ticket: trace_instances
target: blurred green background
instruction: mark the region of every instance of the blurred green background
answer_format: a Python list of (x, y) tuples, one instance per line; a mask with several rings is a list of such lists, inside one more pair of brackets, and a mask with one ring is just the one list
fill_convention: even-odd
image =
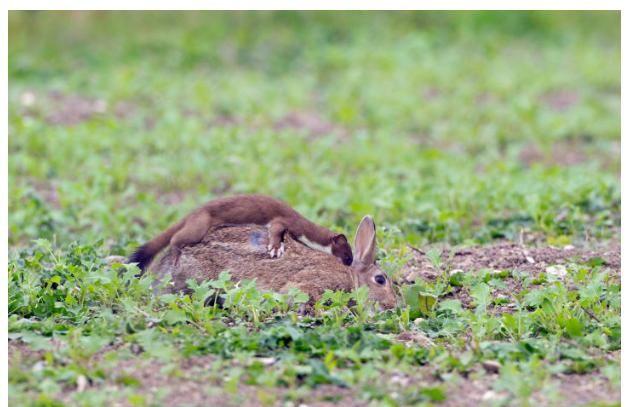
[(227, 194), (258, 192), (284, 199), (312, 220), (352, 234), (360, 217), (371, 213), (382, 231), (380, 245), (385, 249), (436, 242), (461, 243), (486, 242), (496, 238), (516, 239), (522, 229), (551, 244), (611, 238), (620, 226), (620, 12), (298, 12), (10, 12), (9, 17), (9, 243), (14, 249), (42, 237), (64, 242), (104, 240), (113, 252), (127, 254), (130, 246), (151, 236), (208, 199)]
[[(619, 398), (620, 364), (619, 250), (620, 208), (620, 12), (84, 12), (10, 12), (9, 17), (9, 332), (10, 398), (14, 405), (238, 405), (478, 405), (611, 405)], [(106, 265), (110, 254), (126, 254), (204, 202), (220, 195), (261, 192), (284, 199), (312, 220), (353, 236), (358, 221), (369, 212), (376, 219), (379, 264), (397, 284), (400, 307), (382, 314), (364, 306), (363, 291), (327, 293), (312, 317), (298, 315), (291, 297), (257, 291), (253, 282), (192, 284), (194, 295), (154, 293), (150, 273), (137, 279), (135, 266)], [(205, 307), (210, 286), (224, 291), (225, 307)], [(503, 237), (526, 245), (488, 244)], [(480, 247), (440, 250), (447, 245), (476, 244)]]

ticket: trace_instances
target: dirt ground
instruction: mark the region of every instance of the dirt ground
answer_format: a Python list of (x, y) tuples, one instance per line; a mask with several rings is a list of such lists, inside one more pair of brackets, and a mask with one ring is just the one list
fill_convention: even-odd
[[(282, 401), (289, 400), (296, 406), (328, 407), (337, 405), (358, 407), (367, 405), (354, 390), (334, 385), (322, 385), (305, 393), (302, 389), (266, 388), (239, 383), (235, 388), (227, 388), (225, 382), (228, 372), (220, 372), (220, 378), (210, 371), (215, 358), (210, 355), (186, 358), (169, 364), (143, 358), (139, 355), (103, 364), (106, 379), (96, 381), (86, 380), (81, 384), (69, 384), (65, 387), (60, 399), (69, 405), (75, 405), (74, 396), (81, 392), (96, 391), (108, 394), (114, 401), (112, 406), (133, 406), (128, 397), (133, 394), (144, 394), (146, 402), (159, 402), (165, 405), (210, 405), (252, 407), (263, 405), (282, 405)], [(449, 407), (499, 404), (506, 403), (506, 394), (492, 389), (498, 377), (496, 373), (478, 368), (463, 378), (458, 378), (448, 382), (442, 382), (425, 366), (410, 377), (401, 374), (385, 378), (399, 387), (413, 386), (417, 389), (422, 387), (441, 386), (446, 391), (446, 399), (437, 405)], [(552, 377), (553, 393), (560, 401), (556, 403), (542, 394), (534, 400), (542, 405), (563, 406), (574, 406), (594, 402), (615, 403), (620, 397), (619, 389), (612, 386), (604, 377), (591, 373), (582, 375), (556, 375)], [(38, 369), (44, 365), (44, 352), (32, 350), (29, 346), (19, 341), (9, 341), (9, 368), (19, 365), (23, 369)], [(94, 356), (94, 360), (102, 361), (106, 356), (106, 352), (100, 352)]]
[[(401, 283), (412, 283), (418, 278), (428, 281), (434, 281), (444, 270), (451, 273), (462, 272), (473, 272), (487, 269), (495, 272), (502, 271), (515, 271), (527, 273), (531, 276), (537, 276), (547, 270), (551, 266), (565, 266), (568, 262), (579, 261), (586, 262), (594, 258), (600, 258), (604, 262), (603, 266), (616, 275), (620, 275), (621, 255), (619, 241), (609, 241), (605, 246), (590, 249), (571, 246), (559, 247), (527, 247), (516, 243), (506, 242), (483, 246), (455, 248), (444, 248), (441, 252), (441, 257), (442, 264), (437, 269), (426, 256), (426, 249), (412, 248), (414, 255), (405, 267), (401, 279)], [(509, 277), (500, 279), (506, 284), (506, 289), (494, 288), (492, 293), (496, 297), (508, 298), (520, 292), (523, 288), (519, 279)], [(472, 299), (466, 287), (457, 287), (450, 297), (460, 300), (464, 307), (472, 308)], [(494, 305), (490, 309), (495, 313), (512, 312), (516, 304), (510, 304)]]
[[(108, 394), (114, 401), (112, 406), (136, 406), (127, 397), (132, 394), (144, 394), (146, 403), (159, 402), (163, 405), (172, 406), (180, 405), (203, 406), (210, 405), (221, 406), (254, 407), (262, 405), (273, 405), (281, 400), (289, 399), (299, 406), (304, 405), (318, 407), (334, 406), (336, 401), (348, 406), (366, 406), (364, 402), (359, 401), (350, 389), (333, 385), (322, 385), (305, 393), (296, 389), (280, 388), (266, 388), (239, 383), (235, 388), (227, 388), (225, 382), (228, 377), (229, 371), (220, 371), (218, 376), (211, 372), (211, 365), (216, 359), (210, 355), (185, 358), (171, 363), (165, 363), (152, 359), (145, 359), (130, 350), (108, 348), (93, 355), (88, 363), (98, 362), (100, 368), (104, 369), (106, 379), (96, 381), (86, 380), (82, 383), (66, 385), (60, 398), (61, 401), (70, 405), (77, 405), (73, 398), (78, 392), (97, 391)], [(28, 345), (18, 340), (11, 340), (8, 347), (10, 369), (18, 367), (25, 370), (40, 369), (45, 365), (45, 352), (33, 349)], [(125, 353), (127, 358), (108, 362), (106, 355), (110, 351)], [(133, 392), (128, 392), (129, 386)]]
[[(105, 379), (99, 382), (88, 382), (80, 388), (75, 383), (64, 388), (63, 401), (70, 402), (75, 392), (95, 390), (117, 395), (119, 402), (114, 404), (122, 406), (131, 405), (126, 394), (121, 392), (125, 378), (133, 377), (133, 393), (147, 395), (145, 401), (158, 399), (166, 405), (208, 405), (241, 406), (275, 405), (278, 401), (289, 399), (296, 405), (317, 406), (362, 406), (366, 405), (352, 389), (331, 385), (320, 386), (305, 394), (298, 389), (276, 388), (239, 384), (234, 392), (225, 390), (224, 379), (208, 373), (214, 360), (211, 355), (186, 358), (169, 365), (153, 360), (147, 360), (136, 354), (107, 365)], [(413, 258), (406, 267), (405, 283), (418, 277), (428, 280), (435, 280), (441, 269), (452, 270), (474, 271), (483, 269), (523, 271), (535, 275), (545, 271), (547, 266), (563, 264), (575, 259), (586, 261), (595, 257), (603, 258), (605, 268), (620, 275), (620, 253), (619, 242), (611, 242), (605, 246), (593, 249), (542, 247), (526, 247), (513, 243), (500, 243), (486, 246), (446, 249), (441, 253), (442, 264), (440, 269), (436, 269), (426, 257), (422, 250), (415, 248)], [(497, 376), (492, 367), (477, 368), (465, 377), (452, 382), (441, 382), (426, 366), (411, 377), (399, 375), (387, 379), (401, 386), (445, 386), (446, 400), (438, 405), (449, 406), (466, 406), (500, 404), (507, 401), (504, 394), (493, 389)], [(556, 375), (552, 377), (554, 395), (560, 397), (562, 406), (581, 405), (595, 401), (616, 402), (621, 394), (601, 375), (589, 373), (581, 375)], [(32, 369), (43, 364), (44, 352), (34, 350), (22, 342), (13, 340), (9, 342), (9, 366), (24, 369)], [(427, 347), (432, 344), (428, 338), (404, 333), (396, 338), (408, 345)], [(471, 300), (468, 293), (459, 290), (454, 296), (468, 306)], [(510, 291), (519, 290), (514, 279), (506, 278)], [(94, 356), (95, 360), (103, 360), (105, 353), (114, 349), (105, 349)], [(552, 399), (535, 399), (539, 404), (555, 405)], [(507, 312), (506, 307), (494, 311)], [(536, 397), (549, 397), (542, 394)], [(617, 351), (615, 357), (620, 358)]]
[[(602, 259), (606, 268), (619, 275), (621, 274), (620, 268), (621, 260), (620, 245), (618, 240), (614, 240), (601, 247), (589, 249), (571, 246), (557, 247), (546, 246), (542, 247), (528, 247), (515, 243), (507, 242), (484, 246), (453, 248), (443, 248), (440, 257), (442, 261), (441, 270), (479, 271), (483, 269), (498, 270), (520, 271), (535, 275), (546, 271), (547, 266), (558, 265), (565, 265), (569, 261), (577, 260), (585, 262), (598, 257)], [(414, 255), (404, 270), (403, 282), (413, 282), (417, 276), (429, 281), (435, 280), (441, 271), (436, 269), (426, 256), (426, 249), (413, 248)]]

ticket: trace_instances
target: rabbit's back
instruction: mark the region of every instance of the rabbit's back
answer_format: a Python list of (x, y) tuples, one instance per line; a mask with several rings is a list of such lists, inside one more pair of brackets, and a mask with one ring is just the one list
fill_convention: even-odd
[(159, 277), (171, 272), (174, 290), (185, 290), (188, 278), (198, 281), (217, 278), (222, 271), (228, 271), (234, 280), (256, 279), (257, 286), (263, 289), (286, 292), (289, 287), (297, 287), (315, 299), (325, 290), (351, 290), (353, 286), (348, 267), (341, 264), (334, 256), (313, 250), (285, 235), (285, 254), (280, 258), (270, 258), (267, 253), (268, 236), (266, 228), (256, 225), (228, 225), (209, 231), (200, 243), (184, 248), (177, 266), (174, 266), (174, 256), (169, 248), (149, 269)]

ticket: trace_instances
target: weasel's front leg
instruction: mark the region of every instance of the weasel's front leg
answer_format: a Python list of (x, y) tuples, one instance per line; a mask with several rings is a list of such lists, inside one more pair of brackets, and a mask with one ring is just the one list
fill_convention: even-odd
[(277, 257), (280, 258), (284, 254), (285, 250), (283, 239), (284, 239), (284, 235), (287, 230), (286, 226), (282, 220), (272, 220), (268, 226), (268, 230), (269, 240), (268, 248), (269, 254), (271, 258)]

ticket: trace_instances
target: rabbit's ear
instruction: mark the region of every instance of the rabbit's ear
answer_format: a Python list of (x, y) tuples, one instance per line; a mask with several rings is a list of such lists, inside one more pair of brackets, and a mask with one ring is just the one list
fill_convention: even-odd
[(363, 264), (373, 264), (375, 260), (376, 248), (376, 229), (372, 218), (368, 215), (366, 215), (359, 224), (356, 234), (355, 241), (355, 260)]

